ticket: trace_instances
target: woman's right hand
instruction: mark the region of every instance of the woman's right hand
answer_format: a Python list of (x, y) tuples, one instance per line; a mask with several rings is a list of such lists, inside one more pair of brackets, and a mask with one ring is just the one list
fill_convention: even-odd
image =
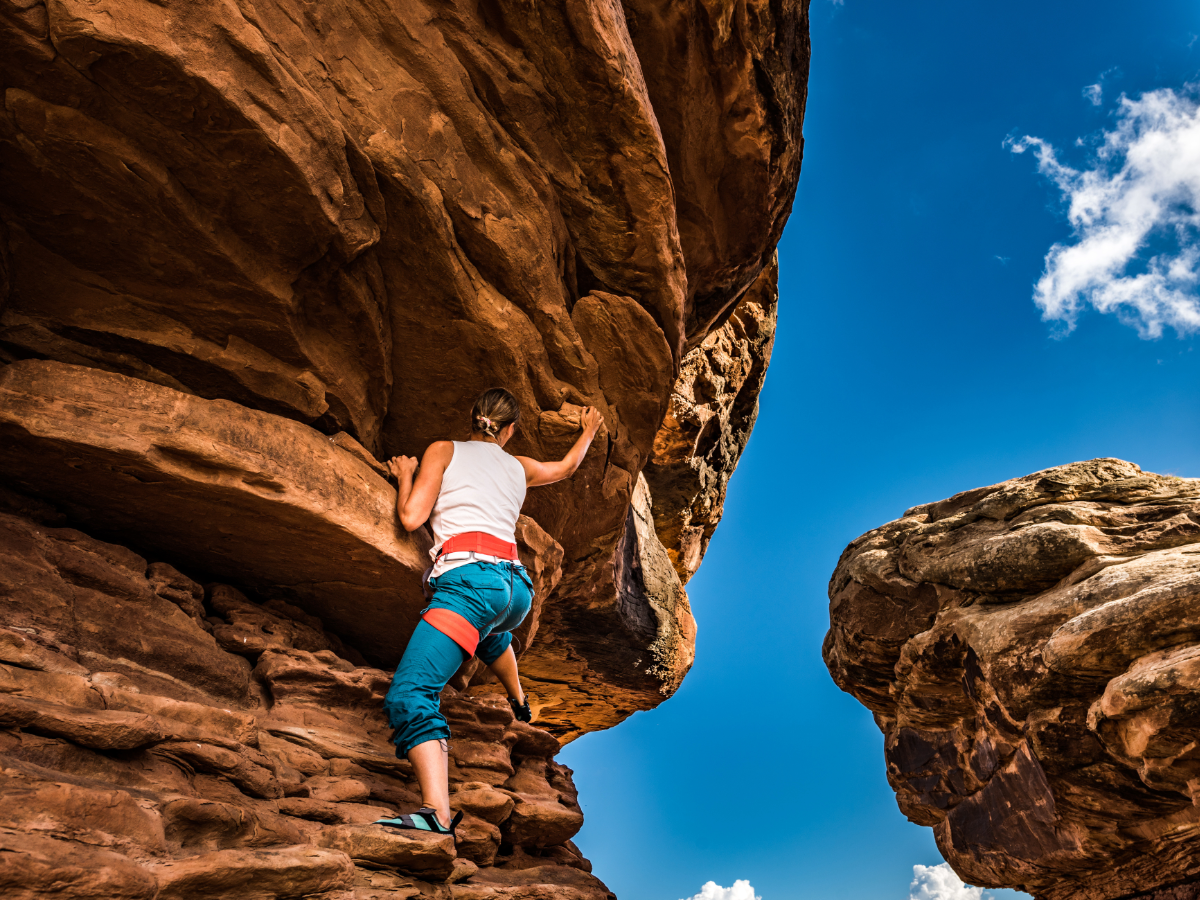
[(580, 413), (580, 423), (582, 430), (589, 434), (590, 437), (594, 437), (603, 422), (603, 418), (600, 412), (594, 407), (587, 407)]
[(391, 472), (398, 480), (402, 480), (406, 475), (410, 477), (414, 476), (418, 467), (418, 461), (415, 457), (399, 456), (389, 460), (387, 464), (388, 468)]

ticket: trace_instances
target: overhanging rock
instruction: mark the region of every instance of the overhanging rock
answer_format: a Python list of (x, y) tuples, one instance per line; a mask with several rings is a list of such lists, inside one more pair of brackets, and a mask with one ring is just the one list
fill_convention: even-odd
[(26, 360), (0, 369), (0, 467), (5, 481), (20, 492), (51, 501), (97, 534), (119, 533), (131, 537), (141, 549), (167, 555), (198, 570), (272, 594), (283, 594), (325, 621), (373, 662), (394, 665), (424, 603), (420, 583), (431, 541), (424, 530), (407, 535), (395, 522), (395, 491), (369, 464), (304, 424), (222, 400), (206, 400), (134, 378), (51, 361)]

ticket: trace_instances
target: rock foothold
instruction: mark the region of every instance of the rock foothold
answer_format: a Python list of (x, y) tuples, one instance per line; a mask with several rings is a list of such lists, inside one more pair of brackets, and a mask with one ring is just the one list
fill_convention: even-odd
[(321, 834), (321, 846), (343, 852), (356, 862), (403, 870), (433, 881), (444, 881), (454, 870), (455, 853), (454, 840), (448, 835), (438, 835), (389, 829), (382, 826), (368, 825), (338, 825), (324, 829)]
[(944, 857), (969, 884), (1025, 890), (1040, 900), (1111, 900), (1134, 897), (1191, 897), (1200, 881), (1200, 853), (1192, 836), (1200, 829), (1200, 702), (1200, 480), (1152, 474), (1119, 459), (1098, 459), (1055, 468), (919, 506), (847, 546), (830, 581), (830, 629), (824, 644), (825, 660), (836, 683), (870, 708), (885, 737), (886, 771), (902, 811), (914, 822), (932, 827)]

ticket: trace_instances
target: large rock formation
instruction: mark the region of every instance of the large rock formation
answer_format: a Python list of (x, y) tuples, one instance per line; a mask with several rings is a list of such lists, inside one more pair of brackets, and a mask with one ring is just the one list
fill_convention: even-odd
[(870, 708), (885, 737), (886, 770), (902, 811), (914, 822), (933, 827), (941, 852), (963, 879), (977, 885), (1019, 888), (1042, 900), (1109, 900), (1137, 897), (1177, 900), (1200, 897), (1200, 540), (1200, 480), (1150, 474), (1120, 459), (1103, 459), (1063, 466), (910, 509), (903, 517), (862, 536), (846, 549), (830, 582), (830, 627), (823, 652), (836, 683)]
[[(254, 0), (0, 0), (0, 480), (6, 513), (0, 581), (8, 677), (0, 758), (12, 796), (39, 798), (0, 827), (15, 851), (2, 878), (7, 894), (35, 896), (52, 882), (72, 896), (408, 896), (482, 866), (457, 895), (603, 894), (568, 841), (578, 824), (569, 775), (551, 761), (560, 743), (652, 707), (674, 692), (694, 658), (695, 625), (683, 586), (699, 563), (750, 428), (770, 351), (776, 292), (775, 248), (796, 192), (808, 61), (807, 0), (571, 0), (523, 5), (480, 0)], [(464, 435), (471, 399), (492, 384), (509, 385), (524, 407), (514, 452), (549, 459), (571, 446), (583, 405), (601, 409), (606, 426), (573, 480), (531, 492), (518, 537), (539, 594), (519, 642), (539, 732), (513, 725), (486, 674), (466, 665), (447, 693), (459, 731), (455, 785), (480, 810), (460, 848), (400, 845), (357, 830), (382, 805), (412, 800), (406, 767), (390, 757), (378, 694), (417, 620), (430, 536), (398, 530), (384, 458)], [(101, 811), (72, 825), (63, 816), (73, 805)]]
[(559, 742), (538, 728), (516, 722), (503, 699), (471, 698), (451, 685), (442, 705), (454, 731), (451, 748), (454, 805), (467, 813), (457, 839), (390, 832), (369, 823), (392, 810), (416, 808), (420, 798), (410, 765), (393, 754), (381, 705), (391, 675), (366, 664), (318, 619), (278, 599), (261, 604), (225, 583), (201, 586), (172, 566), (57, 524), (64, 514), (9, 493), (0, 516), (0, 603), (0, 848), (0, 886), (5, 897), (171, 898), (320, 897), (364, 900), (417, 895), (431, 883), (471, 881), (452, 893), (457, 898), (540, 896), (603, 900), (610, 896), (570, 840), (583, 822), (569, 770), (553, 761)]

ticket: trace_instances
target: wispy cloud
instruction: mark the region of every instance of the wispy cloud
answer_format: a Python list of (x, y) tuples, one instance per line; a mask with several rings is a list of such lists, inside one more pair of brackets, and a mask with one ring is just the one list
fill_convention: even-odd
[(1086, 306), (1117, 315), (1147, 338), (1160, 338), (1165, 325), (1184, 335), (1200, 329), (1200, 110), (1194, 86), (1180, 92), (1163, 88), (1132, 99), (1121, 95), (1113, 127), (1099, 135), (1088, 167), (1077, 169), (1061, 161), (1058, 151), (1043, 139), (1030, 136), (1006, 139), (1006, 144), (1014, 153), (1034, 152), (1040, 173), (1048, 177), (1063, 195), (1074, 240), (1053, 245), (1045, 257), (1045, 271), (1035, 286), (1034, 299), (1046, 320), (1058, 322), (1069, 332)]
[(722, 887), (711, 881), (706, 882), (698, 893), (687, 900), (762, 900), (762, 898), (755, 895), (754, 890), (748, 880), (735, 880), (731, 887)]
[(1094, 106), (1098, 107), (1102, 105), (1105, 85), (1108, 80), (1115, 78), (1120, 78), (1122, 74), (1120, 67), (1113, 67), (1100, 74), (1097, 82), (1083, 88), (1082, 93), (1084, 97)]
[(936, 866), (915, 865), (913, 881), (910, 886), (910, 900), (984, 900), (983, 889), (965, 885), (946, 862)]

